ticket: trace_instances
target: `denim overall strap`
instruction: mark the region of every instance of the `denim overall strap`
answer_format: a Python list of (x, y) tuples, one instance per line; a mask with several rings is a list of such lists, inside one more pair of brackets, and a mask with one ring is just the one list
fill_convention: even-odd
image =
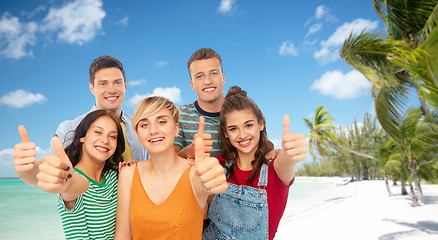
[(268, 179), (268, 165), (264, 163), (261, 168), (260, 173), (259, 181), (258, 185), (259, 187), (263, 187), (265, 188), (267, 187)]
[(228, 182), (228, 188), (224, 193), (214, 195), (209, 210), (208, 215), (211, 220), (210, 224), (205, 230), (203, 234), (203, 240), (229, 240), (233, 239), (244, 240), (263, 240), (268, 239), (269, 234), (268, 230), (269, 226), (267, 198), (267, 193), (265, 189), (267, 185), (268, 173), (268, 167), (265, 163), (260, 170), (259, 187), (251, 187), (243, 185), (236, 185)]

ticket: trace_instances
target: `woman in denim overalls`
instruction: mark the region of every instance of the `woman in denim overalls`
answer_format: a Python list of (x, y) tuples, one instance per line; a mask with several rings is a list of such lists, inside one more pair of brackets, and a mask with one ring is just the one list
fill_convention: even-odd
[(292, 134), (289, 129), (289, 116), (285, 116), (283, 124), (284, 128), (282, 142), (282, 148), (278, 153), (277, 158), (270, 162), (264, 156), (273, 148), (272, 144), (267, 138), (264, 116), (256, 104), (246, 96), (246, 92), (235, 86), (230, 88), (224, 102), (221, 112), (219, 135), (219, 140), (222, 153), (218, 158), (221, 163), (225, 168), (228, 181), (228, 188), (224, 193), (215, 195), (212, 199), (208, 214), (211, 221), (210, 226), (204, 231), (203, 240), (222, 239), (237, 239), (242, 240), (273, 239), (286, 204), (289, 188), (293, 181), (295, 165), (306, 158), (307, 152), (307, 144), (302, 134)]

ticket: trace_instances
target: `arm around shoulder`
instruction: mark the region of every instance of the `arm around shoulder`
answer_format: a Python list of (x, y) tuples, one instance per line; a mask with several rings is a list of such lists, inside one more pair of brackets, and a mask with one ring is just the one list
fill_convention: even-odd
[(133, 174), (134, 176), (135, 164), (130, 166), (125, 166), (120, 169), (118, 187), (118, 192), (116, 216), (116, 222), (115, 239), (131, 239), (131, 235), (130, 230), (131, 230), (130, 221), (129, 211), (130, 209), (131, 193)]

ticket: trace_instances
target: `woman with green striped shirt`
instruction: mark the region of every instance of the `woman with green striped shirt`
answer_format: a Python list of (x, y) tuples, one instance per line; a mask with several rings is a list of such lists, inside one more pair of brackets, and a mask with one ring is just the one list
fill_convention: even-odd
[(125, 148), (125, 143), (121, 127), (117, 120), (104, 110), (97, 110), (87, 115), (76, 128), (73, 142), (64, 151), (60, 138), (54, 137), (52, 141), (56, 156), (48, 156), (39, 164), (38, 186), (45, 191), (52, 193), (59, 193), (57, 204), (66, 239), (114, 239), (117, 200), (117, 164), (123, 160), (121, 156)]

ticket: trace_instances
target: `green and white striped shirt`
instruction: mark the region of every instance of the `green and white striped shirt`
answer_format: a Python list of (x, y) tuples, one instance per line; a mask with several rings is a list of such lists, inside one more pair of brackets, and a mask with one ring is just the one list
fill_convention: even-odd
[(220, 154), (220, 150), (219, 145), (218, 136), (220, 116), (220, 112), (214, 113), (210, 113), (205, 111), (200, 108), (197, 101), (193, 102), (195, 103), (188, 104), (180, 107), (181, 119), (179, 123), (179, 135), (175, 139), (174, 145), (178, 146), (182, 149), (189, 145), (193, 142), (194, 135), (197, 133), (199, 126), (199, 117), (204, 115), (205, 121), (205, 127), (204, 132), (212, 135), (213, 143), (213, 150), (209, 156), (216, 157)]
[(114, 239), (117, 201), (117, 187), (118, 181), (116, 172), (111, 170), (102, 173), (103, 181), (99, 183), (91, 179), (78, 169), (75, 168), (74, 171), (85, 176), (89, 181), (89, 187), (87, 191), (82, 194), (77, 198), (73, 209), (68, 210), (65, 206), (64, 202), (59, 194), (57, 202), (57, 208), (61, 218), (66, 239)]

